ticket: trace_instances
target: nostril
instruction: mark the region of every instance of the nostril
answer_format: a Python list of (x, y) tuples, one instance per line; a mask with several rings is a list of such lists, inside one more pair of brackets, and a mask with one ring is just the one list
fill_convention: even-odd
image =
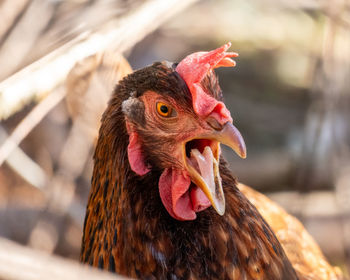
[(221, 102), (217, 103), (217, 104), (214, 108), (212, 112), (215, 112), (219, 114), (221, 113), (223, 107), (224, 107), (226, 106), (222, 103)]
[(213, 113), (217, 113), (218, 115), (223, 117), (224, 118), (229, 118), (230, 116), (230, 114), (225, 105), (221, 102), (219, 102), (214, 108), (212, 112)]
[(209, 126), (218, 131), (222, 130), (223, 126), (214, 118), (215, 117), (209, 116), (206, 121), (208, 121), (206, 122), (210, 125)]
[(218, 129), (218, 125), (214, 122), (216, 121), (219, 125), (220, 125), (220, 130), (224, 124), (228, 122), (232, 122), (232, 119), (230, 113), (226, 107), (222, 102), (217, 102), (217, 103), (213, 109), (212, 109), (210, 114), (208, 115), (207, 119), (211, 118), (209, 117), (213, 118), (215, 121), (210, 120), (212, 121), (208, 121), (210, 122), (212, 127), (216, 129)]

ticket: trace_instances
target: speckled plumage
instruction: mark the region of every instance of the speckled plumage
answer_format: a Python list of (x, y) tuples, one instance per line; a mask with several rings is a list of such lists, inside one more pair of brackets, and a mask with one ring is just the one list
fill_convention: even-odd
[(344, 279), (339, 267), (332, 267), (327, 261), (322, 252), (317, 244), (299, 221), (294, 217), (290, 215), (278, 205), (262, 194), (255, 191), (249, 187), (242, 184), (238, 184), (238, 187), (243, 194), (249, 199), (251, 203), (255, 205), (258, 210), (270, 226), (281, 244), (294, 268), (300, 280), (336, 280)]
[[(221, 217), (211, 208), (199, 213), (194, 221), (180, 221), (173, 219), (165, 209), (159, 196), (158, 183), (162, 167), (162, 161), (166, 160), (166, 153), (158, 149), (160, 142), (169, 140), (152, 138), (152, 131), (143, 130), (142, 135), (145, 158), (153, 168), (149, 173), (143, 176), (136, 175), (130, 168), (127, 155), (128, 136), (125, 125), (125, 119), (122, 109), (122, 102), (130, 97), (131, 93), (136, 97), (141, 96), (146, 90), (152, 90), (164, 95), (170, 95), (184, 106), (191, 106), (187, 87), (175, 72), (165, 64), (157, 63), (152, 66), (137, 71), (125, 78), (117, 87), (103, 116), (96, 150), (94, 158), (95, 162), (92, 181), (92, 187), (87, 208), (82, 246), (81, 261), (88, 264), (132, 277), (143, 279), (261, 279), (299, 279), (280, 243), (269, 226), (257, 210), (236, 186), (236, 181), (228, 169), (224, 159), (220, 158), (220, 170), (226, 201), (226, 213)], [(210, 74), (203, 82), (203, 87), (217, 99), (221, 99), (221, 91), (214, 75)], [(141, 109), (133, 117), (135, 122), (145, 122), (143, 113)]]

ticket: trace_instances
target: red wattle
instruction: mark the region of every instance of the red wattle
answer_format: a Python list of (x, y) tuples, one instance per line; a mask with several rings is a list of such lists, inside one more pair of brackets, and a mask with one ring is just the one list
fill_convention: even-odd
[(190, 178), (184, 174), (181, 170), (168, 168), (163, 171), (160, 177), (159, 182), (159, 188), (160, 196), (164, 206), (172, 217), (179, 220), (194, 220), (196, 217), (196, 215), (192, 208), (192, 206), (188, 192), (191, 182)]
[(206, 197), (204, 193), (197, 187), (195, 187), (190, 190), (191, 181), (187, 171), (183, 170), (166, 168), (163, 172), (160, 177), (159, 182), (159, 191), (162, 202), (164, 206), (170, 215), (174, 218), (180, 220), (192, 220), (196, 219), (196, 213), (205, 209), (211, 205), (209, 201)]
[(137, 174), (141, 176), (144, 175), (150, 171), (150, 167), (146, 166), (144, 158), (142, 153), (142, 149), (138, 138), (138, 134), (130, 129), (127, 125), (129, 136), (129, 142), (127, 152), (128, 150), (128, 157), (130, 166), (133, 171)]

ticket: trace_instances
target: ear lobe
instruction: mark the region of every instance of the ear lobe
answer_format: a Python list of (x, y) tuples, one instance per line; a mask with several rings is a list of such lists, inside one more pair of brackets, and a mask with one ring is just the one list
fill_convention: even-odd
[(133, 130), (130, 124), (126, 121), (126, 127), (129, 135), (128, 154), (129, 163), (132, 170), (137, 174), (141, 176), (147, 174), (150, 170), (150, 168), (146, 165), (142, 151), (141, 146), (137, 132)]

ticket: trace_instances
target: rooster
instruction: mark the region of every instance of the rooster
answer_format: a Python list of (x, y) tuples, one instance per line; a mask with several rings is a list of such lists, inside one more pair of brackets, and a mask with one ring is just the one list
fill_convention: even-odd
[[(288, 217), (289, 227), (299, 223), (264, 197), (250, 189), (237, 183), (221, 153), (220, 144), (228, 145), (242, 158), (246, 158), (246, 149), (244, 141), (223, 101), (223, 96), (213, 69), (220, 67), (236, 66), (233, 59), (238, 54), (228, 51), (230, 42), (217, 49), (209, 52), (197, 52), (186, 57), (179, 63), (159, 62), (134, 72), (119, 82), (103, 115), (95, 155), (91, 190), (86, 212), (81, 254), (81, 262), (130, 277), (142, 279), (302, 279), (341, 279), (339, 271), (331, 267), (326, 261), (311, 237), (307, 236), (307, 246), (292, 247), (293, 242), (303, 242), (306, 238), (275, 237), (283, 231)], [(269, 225), (247, 197), (251, 197), (275, 226)], [(313, 259), (313, 270), (307, 269), (309, 264)], [(306, 257), (303, 248), (311, 248)], [(300, 224), (297, 233), (305, 231)], [(269, 211), (269, 204), (273, 210)]]

